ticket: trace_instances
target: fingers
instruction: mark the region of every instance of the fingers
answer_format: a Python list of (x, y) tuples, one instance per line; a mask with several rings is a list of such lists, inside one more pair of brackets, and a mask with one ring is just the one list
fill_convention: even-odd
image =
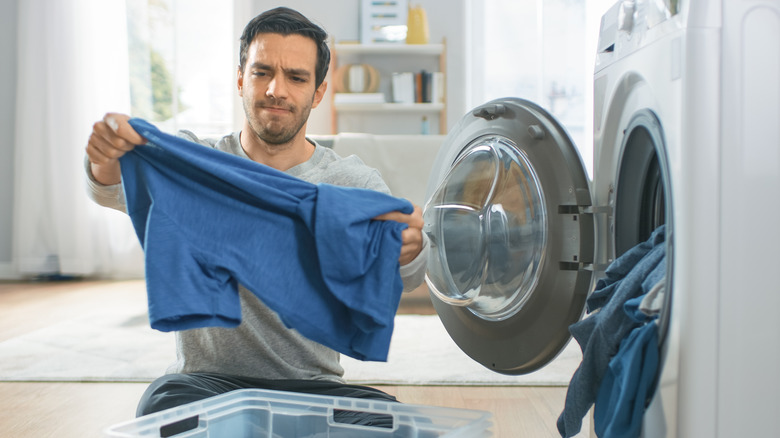
[(424, 221), (422, 215), (422, 211), (420, 207), (415, 204), (413, 213), (407, 214), (397, 211), (386, 213), (378, 216), (373, 219), (378, 220), (391, 220), (407, 224), (411, 228), (423, 229)]
[(422, 234), (420, 229), (410, 227), (402, 231), (402, 245), (399, 259), (400, 265), (406, 265), (417, 257), (422, 250), (423, 242)]
[(103, 120), (110, 129), (114, 132), (116, 136), (124, 140), (131, 145), (138, 145), (146, 143), (146, 140), (134, 130), (134, 128), (127, 121), (131, 118), (128, 116), (123, 114), (113, 113), (109, 113), (105, 115)]
[(423, 243), (422, 230), (424, 223), (422, 216), (422, 211), (420, 207), (415, 205), (413, 213), (407, 214), (396, 211), (387, 213), (373, 218), (376, 220), (392, 220), (398, 222), (407, 224), (409, 226), (402, 231), (402, 245), (399, 258), (400, 265), (406, 265), (416, 258), (422, 250)]
[(399, 259), (400, 265), (406, 265), (417, 257), (422, 250), (423, 242), (422, 233), (422, 229), (424, 225), (421, 208), (415, 204), (414, 210), (411, 214), (407, 214), (397, 211), (386, 213), (375, 217), (374, 220), (392, 220), (398, 222), (407, 224), (409, 226), (402, 231), (402, 242), (401, 253)]
[(382, 214), (374, 218), (374, 220), (383, 221), (394, 221), (403, 223), (409, 226), (401, 232), (401, 255), (398, 259), (402, 266), (407, 264), (413, 260), (419, 255), (423, 245), (422, 228), (425, 223), (422, 217), (422, 210), (419, 206), (415, 205), (414, 210), (411, 214), (402, 213), (399, 211), (392, 211), (389, 213)]
[(119, 158), (127, 151), (132, 149), (132, 145), (128, 145), (126, 141), (117, 139), (104, 122), (100, 121), (93, 124), (93, 131), (89, 138), (87, 146), (87, 154), (93, 163), (103, 164)]
[(147, 143), (132, 127), (128, 122), (129, 116), (113, 113), (107, 113), (102, 120), (97, 122), (93, 126), (93, 130), (88, 140), (86, 151), (90, 164), (92, 176), (98, 182), (105, 185), (118, 184), (121, 180), (121, 170), (119, 162), (119, 158), (139, 144)]
[(86, 152), (91, 162), (97, 164), (106, 164), (116, 160), (139, 144), (144, 144), (145, 140), (126, 122), (130, 118), (125, 115), (108, 113), (102, 120), (95, 123), (87, 145)]

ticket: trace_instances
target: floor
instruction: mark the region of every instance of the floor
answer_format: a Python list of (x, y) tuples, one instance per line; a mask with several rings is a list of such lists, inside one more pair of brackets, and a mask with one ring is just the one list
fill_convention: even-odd
[[(0, 435), (17, 438), (34, 437), (101, 437), (103, 430), (107, 427), (133, 418), (137, 401), (146, 387), (146, 383), (12, 382), (0, 382)], [(493, 432), (495, 437), (558, 437), (555, 421), (563, 406), (566, 392), (566, 387), (486, 387), (464, 386), (431, 387), (419, 386), (382, 386), (378, 388), (394, 395), (403, 403), (485, 410), (493, 414)], [(116, 304), (116, 297), (111, 295), (112, 282), (59, 281), (54, 282), (0, 283), (0, 342), (63, 320), (87, 306), (102, 308)], [(426, 290), (422, 288), (404, 297), (399, 313), (433, 314)], [(97, 283), (106, 287), (94, 288)]]

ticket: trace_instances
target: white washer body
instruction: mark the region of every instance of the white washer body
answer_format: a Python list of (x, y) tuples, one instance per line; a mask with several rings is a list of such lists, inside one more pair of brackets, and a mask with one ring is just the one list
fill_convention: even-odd
[[(780, 413), (780, 319), (775, 315), (780, 306), (780, 289), (773, 260), (780, 243), (778, 188), (780, 184), (780, 1), (680, 1), (678, 14), (666, 18), (657, 1), (620, 1), (603, 18), (594, 83), (594, 205), (615, 205), (611, 196), (622, 155), (623, 132), (632, 115), (645, 108), (658, 116), (664, 134), (672, 205), (674, 263), (669, 331), (662, 345), (661, 381), (643, 424), (644, 436), (696, 437), (775, 436)], [(602, 220), (598, 244), (607, 246), (596, 253), (609, 254), (612, 234)]]
[(434, 305), (448, 333), (466, 354), (489, 369), (506, 374), (525, 374), (544, 366), (570, 341), (569, 326), (580, 320), (588, 294), (611, 261), (648, 238), (654, 229), (666, 225), (666, 294), (658, 321), (660, 354), (658, 387), (642, 420), (644, 437), (734, 437), (775, 436), (780, 408), (780, 293), (773, 256), (780, 244), (780, 197), (776, 193), (780, 183), (780, 0), (623, 0), (611, 8), (602, 19), (594, 81), (594, 178), (588, 182), (582, 161), (564, 128), (545, 110), (532, 102), (514, 98), (497, 99), (474, 108), (450, 131), (433, 164), (426, 195), (425, 228), (432, 248), (426, 279)]

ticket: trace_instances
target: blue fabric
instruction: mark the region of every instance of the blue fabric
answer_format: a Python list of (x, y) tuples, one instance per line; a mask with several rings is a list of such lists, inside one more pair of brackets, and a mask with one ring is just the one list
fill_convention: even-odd
[(386, 360), (393, 328), (393, 323), (403, 286), (399, 271), (401, 232), (407, 225), (392, 221), (374, 221), (370, 218), (391, 211), (413, 212), (410, 202), (370, 190), (308, 183), (261, 164), (166, 134), (142, 119), (131, 119), (130, 123), (148, 142), (120, 158), (127, 209), (144, 250), (150, 323), (153, 328), (163, 331), (183, 330), (210, 326), (235, 327), (241, 322), (238, 282), (254, 293), (286, 323), (306, 337), (360, 360)]
[(600, 438), (635, 438), (639, 436), (645, 409), (656, 388), (658, 366), (659, 362), (658, 333), (657, 324), (651, 323), (635, 328), (621, 344), (618, 353), (610, 362), (595, 401), (594, 428)]
[(582, 419), (595, 401), (610, 362), (618, 352), (623, 341), (635, 329), (645, 323), (629, 316), (624, 305), (630, 300), (644, 295), (666, 274), (665, 239), (665, 226), (661, 226), (654, 231), (648, 240), (632, 248), (610, 264), (605, 273), (605, 277), (597, 282), (596, 288), (587, 301), (588, 317), (570, 326), (570, 332), (580, 345), (583, 352), (582, 362), (572, 377), (567, 394), (564, 409), (557, 421), (558, 430), (563, 437), (575, 436), (581, 429)]

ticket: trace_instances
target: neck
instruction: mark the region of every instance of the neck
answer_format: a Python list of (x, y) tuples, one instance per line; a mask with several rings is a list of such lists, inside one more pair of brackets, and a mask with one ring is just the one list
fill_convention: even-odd
[(314, 145), (305, 139), (305, 129), (303, 129), (292, 139), (289, 142), (280, 144), (269, 144), (257, 136), (252, 134), (252, 130), (245, 121), (244, 127), (240, 134), (240, 142), (243, 149), (249, 158), (257, 162), (281, 171), (285, 171), (291, 168), (307, 161), (314, 153)]

